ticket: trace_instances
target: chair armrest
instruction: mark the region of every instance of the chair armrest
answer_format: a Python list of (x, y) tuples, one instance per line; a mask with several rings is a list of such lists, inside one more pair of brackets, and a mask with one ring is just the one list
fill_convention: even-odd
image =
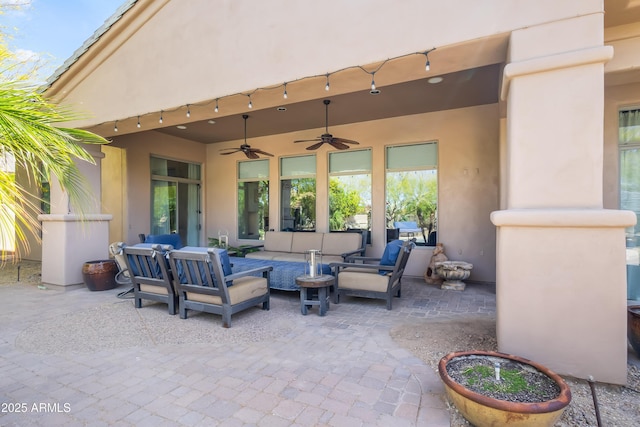
[(380, 263), (378, 262), (382, 259), (378, 257), (373, 257), (353, 256), (349, 256), (347, 261), (348, 262), (353, 263), (353, 261), (362, 261), (362, 263), (369, 262), (375, 262)]
[(384, 265), (376, 264), (358, 264), (352, 263), (346, 262), (348, 263), (329, 263), (330, 268), (334, 269), (335, 267), (336, 274), (338, 273), (340, 268), (356, 268), (373, 270), (394, 271), (395, 266)]
[(243, 257), (246, 255), (249, 250), (256, 249), (264, 248), (264, 244), (260, 244), (258, 245), (244, 245), (237, 248), (237, 250), (240, 256)]
[(357, 254), (363, 254), (365, 250), (365, 248), (361, 248), (359, 249), (347, 252), (342, 253), (341, 256), (346, 263), (347, 259)]
[(256, 273), (263, 273), (270, 272), (274, 269), (273, 268), (272, 266), (263, 266), (265, 267), (260, 267), (251, 269), (225, 276), (224, 279), (225, 282), (231, 281), (238, 278), (249, 276)]

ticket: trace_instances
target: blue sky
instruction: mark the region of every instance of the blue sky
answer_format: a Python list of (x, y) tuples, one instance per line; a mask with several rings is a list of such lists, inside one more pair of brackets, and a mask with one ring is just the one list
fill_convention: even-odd
[[(33, 55), (45, 61), (46, 65), (41, 72), (43, 81), (79, 48), (126, 0), (0, 0), (1, 9), (0, 22), (1, 31), (8, 36), (8, 45), (10, 50), (23, 58)], [(27, 4), (16, 11), (6, 7), (6, 4)]]

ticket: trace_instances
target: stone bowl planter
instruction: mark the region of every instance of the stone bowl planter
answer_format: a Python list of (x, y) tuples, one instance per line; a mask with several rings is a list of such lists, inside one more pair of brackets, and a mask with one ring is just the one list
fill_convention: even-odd
[[(481, 351), (452, 352), (440, 360), (438, 370), (449, 398), (464, 417), (471, 423), (477, 427), (490, 426), (534, 426), (538, 427), (553, 426), (571, 400), (571, 393), (567, 384), (560, 376), (543, 366), (526, 359), (516, 356), (497, 352)], [(516, 366), (534, 378), (537, 376), (554, 389), (549, 395), (556, 396), (551, 398), (528, 402), (519, 395), (518, 399), (526, 401), (512, 401), (492, 397), (497, 393), (485, 392), (477, 392), (453, 379), (447, 369), (453, 369), (454, 362), (462, 362), (467, 367), (465, 373), (480, 360), (483, 365), (493, 366), (497, 363), (502, 367), (505, 377), (509, 367)], [(489, 377), (488, 382), (494, 379)]]
[(628, 322), (627, 329), (627, 336), (632, 347), (638, 356), (640, 358), (640, 305), (633, 305), (627, 307), (627, 318)]
[(462, 281), (465, 280), (470, 276), (473, 264), (461, 261), (443, 261), (441, 262), (436, 262), (435, 265), (436, 274), (445, 280), (441, 285), (441, 289), (461, 290), (465, 290), (465, 283)]

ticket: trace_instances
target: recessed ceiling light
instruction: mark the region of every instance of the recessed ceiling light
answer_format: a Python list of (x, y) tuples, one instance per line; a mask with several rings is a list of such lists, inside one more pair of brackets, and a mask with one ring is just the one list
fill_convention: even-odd
[(428, 82), (432, 84), (436, 84), (442, 82), (443, 80), (443, 78), (438, 76), (439, 77), (433, 77), (428, 79)]
[(287, 110), (287, 108), (285, 107), (280, 106), (282, 107), (277, 107), (277, 111), (281, 111), (282, 112)]
[(381, 91), (377, 89), (373, 90), (370, 90), (370, 94), (373, 95), (377, 95), (381, 93)]
[(208, 120), (208, 123), (211, 124), (215, 124), (216, 123), (215, 120)]
[(178, 125), (176, 126), (177, 128), (182, 130), (187, 129), (187, 127), (183, 125)]

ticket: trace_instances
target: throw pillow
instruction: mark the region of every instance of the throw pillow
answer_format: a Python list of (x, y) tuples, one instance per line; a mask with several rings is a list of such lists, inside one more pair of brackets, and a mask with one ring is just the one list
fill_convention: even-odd
[[(381, 265), (385, 265), (394, 266), (403, 244), (403, 240), (393, 240), (387, 244), (384, 251), (379, 263)], [(383, 270), (379, 270), (379, 274), (384, 275), (388, 274), (390, 271)]]

